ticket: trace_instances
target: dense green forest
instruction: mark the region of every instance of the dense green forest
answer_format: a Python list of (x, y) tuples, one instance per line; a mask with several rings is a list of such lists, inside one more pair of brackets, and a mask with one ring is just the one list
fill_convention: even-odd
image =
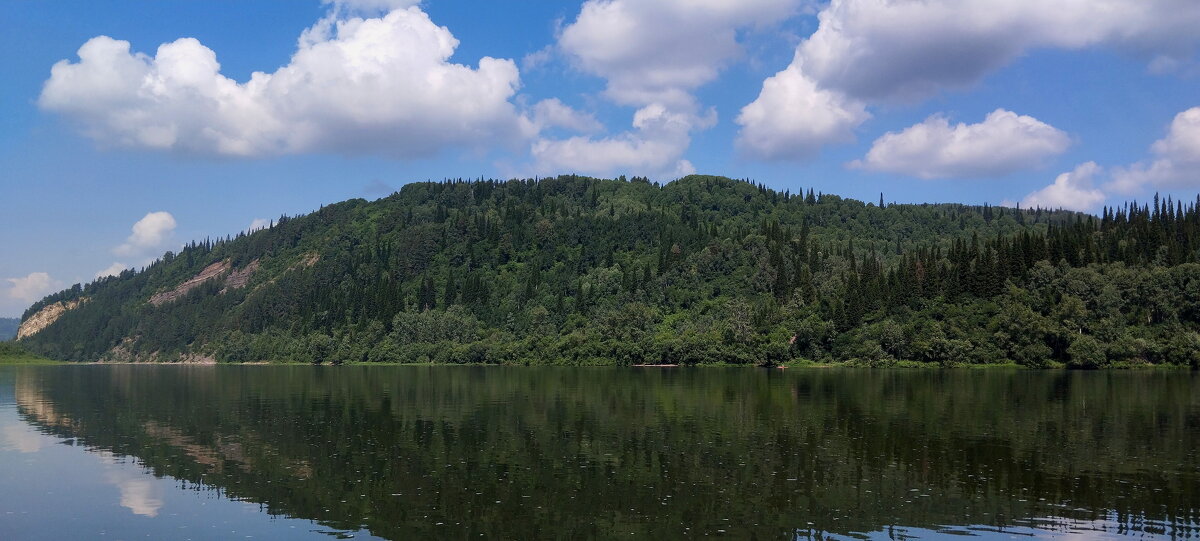
[(224, 361), (501, 363), (506, 364), (568, 364), (853, 362), (880, 367), (902, 362), (1090, 367), (1157, 363), (1200, 367), (1200, 202), (1164, 199), (1104, 209), (1101, 217), (1061, 211), (959, 205), (866, 203), (811, 191), (781, 192), (745, 181), (695, 175), (660, 186), (643, 178), (604, 180), (570, 176), (530, 180), (415, 183), (380, 201), (349, 200), (300, 217), (281, 217), (268, 229), (231, 238), (197, 241), (147, 267), (56, 293), (30, 307), (24, 319), (57, 302), (83, 301), (21, 345), (51, 358), (79, 361), (213, 359)]

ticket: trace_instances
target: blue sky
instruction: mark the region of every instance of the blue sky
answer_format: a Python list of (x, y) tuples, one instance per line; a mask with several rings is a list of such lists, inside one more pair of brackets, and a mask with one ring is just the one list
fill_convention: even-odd
[(1188, 0), (1104, 0), (1015, 0), (839, 1), (751, 0), (424, 1), (394, 0), (13, 2), (0, 26), (0, 246), (0, 316), (16, 316), (41, 295), (125, 266), (137, 267), (189, 240), (237, 233), (258, 220), (299, 213), (351, 197), (377, 198), (407, 182), (448, 177), (510, 177), (565, 173), (646, 175), (663, 182), (692, 171), (756, 180), (779, 189), (811, 188), (868, 200), (981, 203), (1056, 206), (1090, 211), (1157, 192), (1192, 199), (1200, 184), (1199, 4)]

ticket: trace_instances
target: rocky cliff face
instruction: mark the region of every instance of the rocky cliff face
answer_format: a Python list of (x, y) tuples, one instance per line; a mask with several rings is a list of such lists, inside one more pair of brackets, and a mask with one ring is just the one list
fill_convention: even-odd
[(218, 262), (205, 267), (198, 275), (188, 278), (186, 282), (176, 285), (175, 289), (167, 290), (150, 297), (150, 301), (151, 305), (159, 306), (166, 305), (167, 302), (172, 302), (181, 299), (182, 296), (187, 295), (187, 291), (198, 288), (202, 284), (221, 275), (229, 270), (229, 263), (227, 259), (222, 262)]
[(223, 260), (212, 264), (203, 269), (200, 273), (184, 282), (173, 289), (155, 294), (148, 300), (152, 305), (159, 306), (176, 300), (182, 297), (192, 290), (206, 282), (216, 278), (230, 270), (232, 264), (227, 260)]
[(76, 308), (82, 303), (87, 301), (87, 298), (83, 298), (65, 302), (59, 302), (48, 305), (21, 323), (17, 333), (18, 340), (34, 335), (59, 319), (62, 315), (68, 311)]
[(220, 293), (225, 293), (232, 289), (244, 287), (254, 273), (259, 267), (259, 261), (255, 260), (241, 269), (233, 270), (229, 260), (224, 260), (209, 265), (198, 274), (170, 290), (157, 293), (149, 299), (150, 305), (159, 306), (178, 300), (194, 289), (211, 280), (217, 279), (225, 275), (224, 285)]
[(258, 269), (260, 265), (259, 260), (256, 259), (241, 269), (231, 272), (225, 281), (224, 286), (220, 293), (225, 293), (230, 290), (245, 287), (251, 277)]

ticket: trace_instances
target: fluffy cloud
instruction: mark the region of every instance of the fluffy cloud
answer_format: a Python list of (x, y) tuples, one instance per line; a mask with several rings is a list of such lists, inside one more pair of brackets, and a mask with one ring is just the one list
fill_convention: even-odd
[(674, 178), (695, 172), (691, 163), (681, 158), (690, 144), (690, 130), (699, 122), (712, 122), (716, 118), (698, 119), (688, 114), (674, 113), (661, 104), (654, 104), (638, 110), (634, 116), (633, 131), (606, 138), (574, 137), (563, 140), (542, 139), (534, 143), (531, 152), (540, 173), (568, 172), (602, 176), (618, 173)]
[(335, 8), (368, 13), (387, 12), (392, 10), (410, 7), (420, 4), (420, 0), (322, 0), (322, 4), (332, 4)]
[(112, 276), (116, 276), (130, 267), (124, 263), (120, 262), (114, 262), (108, 267), (96, 273), (95, 277), (96, 279)]
[(960, 122), (952, 127), (945, 116), (935, 115), (900, 132), (890, 132), (876, 140), (864, 159), (851, 165), (871, 170), (895, 173), (928, 179), (953, 177), (970, 178), (1001, 176), (1023, 169), (1040, 165), (1048, 158), (1063, 153), (1072, 142), (1067, 134), (1030, 116), (1021, 115), (1002, 109), (997, 109), (988, 115), (982, 123), (968, 125)]
[(1116, 169), (1113, 173), (1113, 182), (1108, 185), (1110, 189), (1127, 194), (1136, 193), (1148, 185), (1160, 187), (1178, 187), (1185, 186), (1194, 187), (1200, 184), (1200, 107), (1195, 107), (1179, 113), (1175, 116), (1166, 136), (1153, 144), (1151, 150), (1156, 157), (1148, 162), (1139, 162), (1128, 167)]
[(116, 255), (145, 255), (149, 252), (161, 248), (172, 235), (177, 225), (173, 216), (169, 212), (160, 211), (149, 213), (132, 226), (132, 233), (125, 242), (113, 250)]
[(1152, 144), (1152, 152), (1164, 158), (1190, 165), (1200, 164), (1200, 107), (1194, 107), (1176, 115), (1173, 120), (1166, 137)]
[[(711, 0), (587, 0), (576, 19), (560, 32), (557, 46), (580, 70), (606, 79), (605, 96), (618, 104), (640, 107), (634, 116), (633, 129), (605, 137), (538, 138), (531, 146), (534, 170), (547, 173), (568, 171), (598, 175), (620, 172), (669, 179), (695, 171), (691, 163), (683, 157), (691, 143), (691, 132), (709, 128), (716, 122), (716, 111), (702, 112), (692, 92), (715, 79), (723, 67), (743, 53), (737, 31), (779, 21), (795, 13), (802, 0), (745, 0), (737, 2)], [(574, 126), (575, 130), (585, 132), (586, 125)]]
[(267, 219), (263, 218), (254, 218), (251, 223), (246, 230), (248, 232), (254, 232), (260, 230), (269, 228), (271, 225), (271, 221)]
[(839, 93), (821, 89), (799, 69), (793, 65), (765, 81), (761, 92), (756, 100), (742, 109), (736, 121), (742, 127), (737, 143), (742, 153), (755, 157), (769, 159), (806, 158), (815, 156), (822, 145), (835, 142), (849, 142), (854, 140), (854, 129), (871, 117), (863, 103), (849, 98)]
[(539, 132), (549, 128), (562, 128), (577, 132), (586, 133), (598, 131), (603, 128), (593, 115), (576, 110), (566, 105), (556, 98), (539, 101), (532, 109), (532, 123)]
[(1129, 195), (1138, 194), (1148, 187), (1176, 188), (1181, 187), (1197, 187), (1200, 183), (1200, 106), (1176, 114), (1165, 137), (1155, 142), (1150, 148), (1155, 158), (1123, 167), (1113, 168), (1103, 191), (1094, 187), (1095, 181), (1101, 174), (1101, 168), (1092, 162), (1082, 164), (1072, 172), (1060, 175), (1053, 184), (1028, 195), (1022, 203), (1027, 206), (1059, 207), (1077, 210), (1093, 210), (1106, 198), (1105, 191)]
[[(1184, 65), (1194, 57), (1200, 38), (1200, 4), (1191, 0), (928, 0), (834, 0), (818, 14), (818, 29), (798, 46), (792, 65), (766, 81), (758, 99), (743, 110), (739, 144), (753, 155), (774, 158), (804, 159), (813, 156), (812, 145), (847, 141), (845, 104), (921, 99), (943, 89), (967, 87), (1026, 52), (1038, 48), (1078, 49), (1093, 46), (1110, 46), (1146, 58), (1153, 69)], [(802, 145), (773, 142), (772, 136), (787, 133), (779, 127), (811, 124), (815, 119), (845, 119), (839, 129), (811, 132)], [(783, 93), (779, 87), (805, 89), (811, 84), (812, 90)], [(790, 100), (801, 101), (800, 105), (787, 107)], [(824, 96), (814, 103), (812, 96)]]
[(1189, 0), (961, 0), (835, 0), (819, 16), (819, 29), (799, 46), (797, 57), (807, 73), (823, 85), (863, 99), (897, 98), (908, 99), (923, 96), (943, 88), (969, 85), (1030, 49), (1048, 47), (1075, 49), (1097, 45), (1111, 45), (1153, 58), (1189, 57), (1200, 40), (1200, 3)]
[(1102, 170), (1095, 162), (1087, 162), (1076, 167), (1072, 172), (1060, 174), (1052, 184), (1025, 197), (1021, 205), (1027, 208), (1039, 207), (1055, 209), (1060, 208), (1081, 211), (1092, 211), (1105, 200), (1105, 194), (1100, 190), (1095, 188), (1093, 182), (1096, 177), (1101, 174)]
[(33, 272), (24, 277), (4, 279), (9, 283), (6, 293), (6, 297), (27, 303), (31, 303), (58, 289), (61, 283), (53, 278), (46, 272)]
[(79, 62), (61, 61), (55, 64), (39, 98), (39, 105), (78, 124), (83, 133), (102, 144), (204, 155), (257, 156), (307, 152), (376, 153), (401, 158), (428, 157), (447, 147), (471, 147), (530, 136), (528, 123), (509, 101), (519, 86), (519, 73), (513, 61), (483, 57), (476, 68), (448, 62), (459, 42), (446, 28), (435, 25), (417, 6), (394, 10), (379, 18), (345, 17), (345, 12), (410, 5), (415, 2), (339, 0), (331, 15), (305, 31), (290, 62), (273, 73), (257, 72), (241, 84), (221, 74), (215, 53), (192, 37), (161, 45), (154, 56), (131, 52), (129, 43), (103, 36), (91, 39), (78, 50)]
[(583, 71), (605, 78), (607, 82), (606, 94), (617, 103), (642, 106), (653, 102), (677, 107), (691, 102), (690, 91), (715, 79), (723, 66), (742, 53), (736, 30), (749, 26), (769, 24), (792, 15), (801, 2), (797, 0), (742, 0), (735, 2), (715, 0), (587, 0), (575, 21), (563, 29), (559, 38), (559, 46)]
[(552, 45), (548, 45), (540, 50), (527, 54), (522, 58), (521, 65), (522, 71), (527, 72), (536, 70), (550, 62), (553, 57), (554, 49)]

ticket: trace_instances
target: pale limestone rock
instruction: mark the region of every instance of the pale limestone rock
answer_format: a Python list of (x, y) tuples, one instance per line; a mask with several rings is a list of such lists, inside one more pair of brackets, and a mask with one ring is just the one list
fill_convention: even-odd
[(76, 308), (84, 302), (86, 302), (87, 298), (81, 298), (69, 301), (60, 301), (46, 306), (22, 322), (18, 329), (17, 338), (19, 340), (33, 335), (41, 331), (56, 321), (66, 312)]

